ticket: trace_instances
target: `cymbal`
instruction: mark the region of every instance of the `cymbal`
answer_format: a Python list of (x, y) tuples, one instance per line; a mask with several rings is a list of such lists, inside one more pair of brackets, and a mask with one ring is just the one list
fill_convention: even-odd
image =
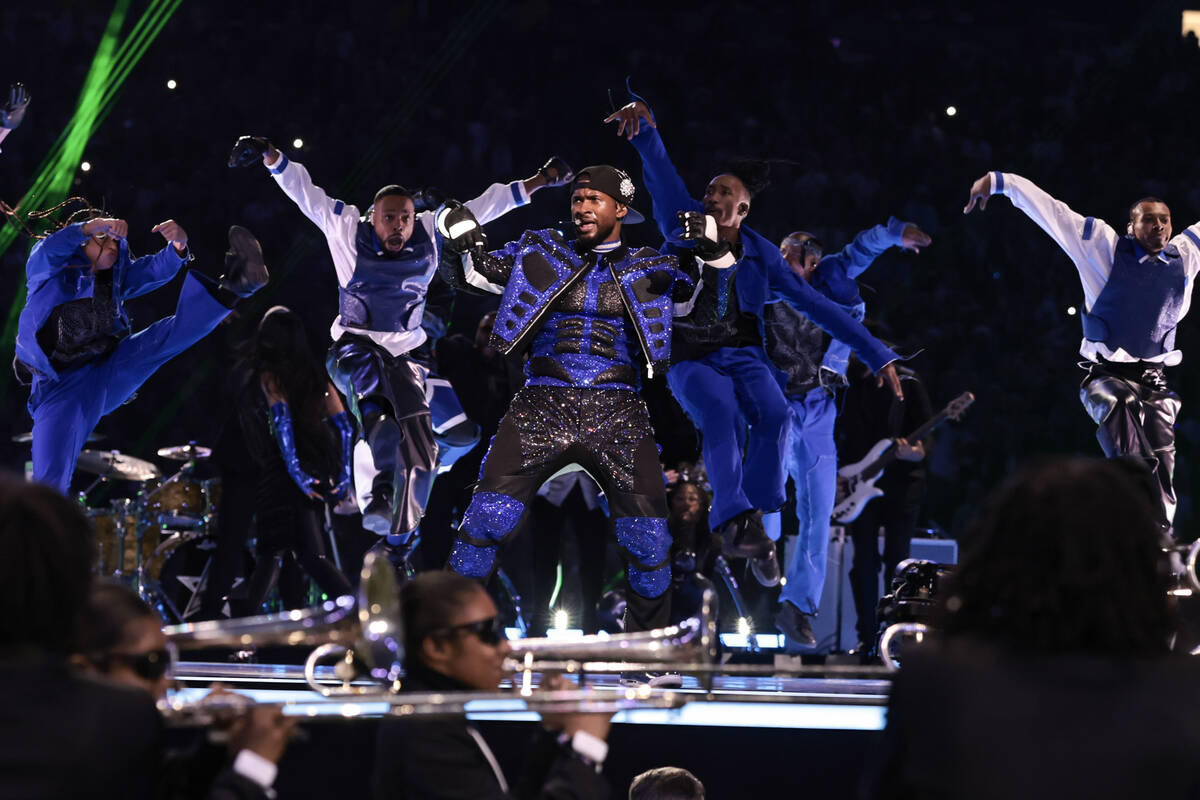
[(173, 460), (183, 461), (197, 459), (206, 459), (210, 457), (212, 452), (211, 448), (192, 444), (161, 448), (157, 452), (157, 456)]
[(82, 450), (77, 463), (77, 469), (100, 476), (136, 481), (150, 480), (161, 476), (160, 470), (152, 463), (114, 451)]
[[(32, 431), (18, 434), (11, 437), (11, 441), (15, 443), (31, 443), (33, 438)], [(103, 434), (93, 432), (87, 436), (86, 441), (90, 443), (100, 441), (107, 437)]]

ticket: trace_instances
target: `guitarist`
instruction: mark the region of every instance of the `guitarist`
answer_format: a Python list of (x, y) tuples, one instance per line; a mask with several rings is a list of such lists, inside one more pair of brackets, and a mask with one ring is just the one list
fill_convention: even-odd
[[(877, 628), (876, 619), (879, 573), (883, 565), (885, 580), (890, 580), (898, 564), (909, 556), (911, 538), (925, 497), (926, 481), (925, 461), (930, 445), (928, 441), (907, 442), (903, 437), (906, 432), (914, 431), (934, 415), (929, 397), (918, 374), (908, 367), (897, 367), (904, 393), (902, 400), (877, 387), (874, 379), (855, 358), (848, 371), (850, 383), (838, 422), (838, 450), (845, 464), (863, 459), (880, 439), (895, 439), (898, 459), (888, 465), (876, 486), (884, 492), (883, 496), (865, 506), (860, 516), (847, 526), (854, 552), (849, 575), (856, 609), (859, 654), (872, 650)], [(884, 529), (884, 547), (881, 555), (878, 542), (880, 526)]]

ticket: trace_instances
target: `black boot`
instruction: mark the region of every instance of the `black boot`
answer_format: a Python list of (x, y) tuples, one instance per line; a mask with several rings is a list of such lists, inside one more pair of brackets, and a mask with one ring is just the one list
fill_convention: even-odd
[(393, 532), (394, 486), (398, 449), (403, 437), (403, 432), (394, 417), (384, 413), (369, 414), (364, 421), (365, 438), (369, 446), (377, 473), (372, 484), (372, 497), (363, 513), (363, 527), (383, 537)]

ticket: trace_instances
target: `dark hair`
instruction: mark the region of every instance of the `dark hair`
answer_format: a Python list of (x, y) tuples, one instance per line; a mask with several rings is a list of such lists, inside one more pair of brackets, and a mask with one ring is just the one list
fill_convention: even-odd
[(1137, 210), (1140, 205), (1144, 203), (1160, 203), (1166, 205), (1165, 202), (1158, 198), (1153, 196), (1148, 196), (1140, 199), (1133, 203), (1129, 208), (1129, 214), (1130, 222), (1136, 222)]
[(141, 619), (151, 619), (158, 623), (160, 617), (131, 588), (116, 582), (105, 580), (94, 584), (88, 597), (83, 617), (84, 623), (77, 650), (86, 655), (102, 655), (113, 651), (123, 643), (127, 636), (127, 628), (131, 623)]
[(389, 196), (398, 196), (407, 197), (413, 200), (414, 194), (403, 186), (396, 184), (392, 184), (381, 187), (376, 193), (371, 204), (376, 204), (383, 198)]
[(262, 319), (254, 336), (251, 356), (254, 375), (270, 374), (278, 383), (289, 405), (299, 449), (304, 456), (328, 475), (336, 471), (339, 460), (332, 434), (324, 424), (325, 408), (324, 399), (328, 381), (320, 365), (320, 359), (312, 352), (304, 324), (298, 315), (284, 306), (277, 306), (268, 310)]
[(660, 767), (643, 772), (634, 778), (629, 788), (629, 800), (705, 800), (705, 791), (703, 784), (688, 770), (677, 767)]
[[(9, 223), (30, 237), (40, 239), (69, 225), (105, 216), (109, 213), (100, 207), (93, 206), (85, 197), (73, 196), (50, 208), (39, 211), (28, 212), (23, 220), (19, 208), (11, 207), (0, 201), (0, 213), (5, 214)], [(83, 206), (72, 212), (65, 220), (57, 221), (56, 215), (70, 206)], [(39, 225), (40, 230), (34, 228)]]
[(747, 158), (733, 158), (724, 165), (718, 174), (731, 174), (738, 178), (745, 186), (752, 199), (770, 184), (770, 163), (764, 160)]
[(1058, 456), (1019, 470), (988, 496), (965, 536), (966, 548), (959, 567), (948, 580), (940, 606), (946, 635), (972, 635), (991, 639), (1024, 652), (1092, 652), (1118, 654), (1164, 654), (1174, 627), (1167, 592), (1167, 572), (1163, 558), (1156, 497), (1146, 483), (1144, 466), (1123, 460)]
[(449, 571), (431, 571), (419, 574), (401, 588), (400, 594), (404, 631), (406, 659), (419, 658), (423, 641), (434, 632), (450, 626), (455, 615), (476, 593), (484, 591), (481, 585), (474, 580)]
[(81, 617), (91, 584), (92, 534), (88, 521), (77, 505), (50, 487), (20, 482), (9, 476), (0, 479), (0, 551), (5, 555), (0, 561), (0, 605), (5, 611), (0, 617), (0, 645), (30, 645), (64, 655), (70, 652), (77, 641)]

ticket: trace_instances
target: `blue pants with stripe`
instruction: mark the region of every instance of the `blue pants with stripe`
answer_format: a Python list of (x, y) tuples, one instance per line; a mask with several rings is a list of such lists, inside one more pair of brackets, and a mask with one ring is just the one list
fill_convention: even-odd
[(69, 488), (76, 463), (87, 438), (102, 417), (122, 405), (158, 368), (209, 333), (230, 313), (230, 309), (216, 300), (200, 280), (189, 273), (184, 281), (174, 315), (163, 319), (121, 341), (108, 355), (62, 372), (53, 380), (37, 382), (28, 407), (33, 418), (33, 479), (56, 488), (65, 493)]

